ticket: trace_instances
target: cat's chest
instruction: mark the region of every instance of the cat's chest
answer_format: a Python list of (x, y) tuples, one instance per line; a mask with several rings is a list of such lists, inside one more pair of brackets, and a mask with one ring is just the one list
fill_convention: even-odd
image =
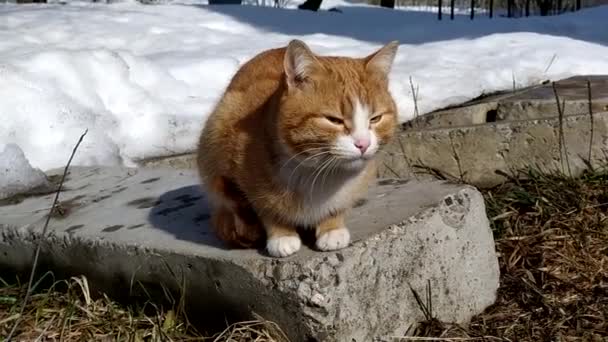
[(316, 176), (304, 172), (291, 176), (289, 183), (285, 183), (289, 190), (295, 193), (295, 198), (298, 203), (294, 203), (293, 220), (300, 225), (315, 225), (327, 217), (352, 207), (353, 203), (361, 196), (363, 190), (364, 174), (348, 175), (336, 174)]

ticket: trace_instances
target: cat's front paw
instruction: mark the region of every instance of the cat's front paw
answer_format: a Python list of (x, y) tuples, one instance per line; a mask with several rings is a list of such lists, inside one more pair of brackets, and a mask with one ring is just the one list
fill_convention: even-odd
[(268, 239), (266, 248), (269, 254), (274, 257), (285, 257), (293, 254), (299, 250), (301, 246), (301, 241), (299, 235), (290, 235), (286, 236), (275, 237)]
[(324, 251), (328, 251), (340, 249), (347, 247), (350, 241), (350, 234), (347, 228), (343, 227), (345, 228), (340, 228), (331, 230), (324, 233), (317, 238), (316, 242), (316, 246), (319, 250)]

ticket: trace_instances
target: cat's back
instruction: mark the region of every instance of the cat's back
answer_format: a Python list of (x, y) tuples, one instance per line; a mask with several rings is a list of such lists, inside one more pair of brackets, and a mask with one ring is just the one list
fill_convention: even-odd
[[(222, 97), (206, 121), (205, 126), (199, 140), (198, 153), (198, 161), (201, 172), (206, 173), (216, 170), (221, 173), (226, 168), (234, 168), (241, 163), (244, 157), (247, 141), (251, 141), (254, 135), (259, 135), (263, 130), (264, 121), (261, 117), (264, 113), (263, 108), (268, 101), (279, 89), (283, 75), (283, 60), (286, 48), (279, 48), (264, 51), (255, 56), (241, 66), (232, 78)], [(232, 156), (227, 160), (225, 156)]]
[[(283, 74), (283, 60), (285, 52), (285, 48), (279, 48), (264, 51), (255, 56), (241, 66), (232, 79), (226, 90), (226, 95), (235, 92), (251, 93), (256, 92), (267, 92), (271, 90), (276, 90)], [(268, 93), (265, 95), (269, 96), (272, 94)]]
[(233, 130), (244, 125), (237, 124), (247, 119), (252, 122), (261, 122), (253, 117), (259, 115), (267, 101), (275, 94), (280, 86), (283, 75), (283, 58), (286, 48), (279, 48), (265, 51), (258, 54), (242, 65), (232, 78), (222, 97), (208, 118), (206, 124), (207, 133), (220, 130)]

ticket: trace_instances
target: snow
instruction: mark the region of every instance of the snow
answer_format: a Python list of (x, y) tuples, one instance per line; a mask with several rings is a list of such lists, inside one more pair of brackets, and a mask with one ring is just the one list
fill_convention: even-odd
[(16, 144), (7, 144), (0, 153), (0, 172), (2, 176), (0, 179), (0, 200), (43, 186), (48, 186), (48, 182), (45, 175), (41, 170), (33, 168), (25, 157), (22, 150)]
[(314, 12), (294, 10), (297, 2), (290, 2), (286, 9), (257, 6), (206, 6), (204, 0), (160, 5), (142, 5), (133, 1), (107, 4), (70, 1), (65, 4), (0, 5), (0, 145), (14, 143), (22, 149), (33, 166), (44, 170), (63, 166), (77, 139), (85, 129), (89, 131), (73, 161), (73, 165), (134, 165), (138, 159), (192, 151), (205, 119), (239, 65), (262, 50), (285, 45), (292, 38), (304, 39), (317, 53), (356, 56), (367, 55), (388, 41), (398, 39), (401, 44), (391, 76), (391, 89), (399, 108), (401, 122), (414, 118), (414, 107), (410, 79), (418, 89), (418, 109), (423, 113), (471, 99), (483, 93), (512, 88), (514, 78), (518, 86), (526, 86), (547, 79), (559, 79), (578, 74), (608, 73), (608, 33), (607, 27), (608, 5), (554, 17), (535, 17), (516, 19), (476, 17), (472, 22), (466, 15), (457, 15), (456, 20), (436, 21), (436, 14), (419, 10), (392, 10), (335, 0), (324, 0), (323, 8), (339, 7), (342, 13), (326, 11)]

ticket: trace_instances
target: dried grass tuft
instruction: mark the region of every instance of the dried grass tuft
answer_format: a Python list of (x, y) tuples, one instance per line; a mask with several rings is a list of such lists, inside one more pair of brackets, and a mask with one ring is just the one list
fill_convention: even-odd
[[(255, 321), (242, 322), (231, 325), (222, 332), (211, 336), (199, 333), (177, 309), (165, 309), (150, 302), (140, 306), (121, 305), (105, 296), (95, 299), (91, 295), (87, 279), (81, 276), (57, 282), (47, 289), (33, 291), (26, 306), (19, 325), (11, 341), (127, 341), (131, 342), (156, 341), (190, 341), (235, 342), (253, 341), (260, 342), (287, 342), (285, 335), (276, 324), (258, 317)], [(20, 306), (24, 295), (27, 290), (27, 285), (12, 284), (0, 279), (0, 336), (8, 336), (9, 330), (19, 316)]]
[(529, 340), (550, 341), (606, 341), (608, 331), (608, 172), (587, 173), (578, 178), (529, 171), (525, 179), (484, 192), (488, 209), (496, 236), (502, 276), (497, 303), (474, 320), (470, 330), (485, 334), (491, 334), (515, 341)]
[(433, 338), (444, 341), (458, 340), (513, 341), (608, 341), (608, 171), (589, 172), (578, 178), (573, 178), (556, 173), (545, 174), (530, 170), (519, 180), (513, 177), (511, 182), (483, 192), (495, 237), (501, 272), (501, 278), (497, 301), (483, 313), (475, 317), (467, 328), (428, 320), (417, 327), (416, 336)]

